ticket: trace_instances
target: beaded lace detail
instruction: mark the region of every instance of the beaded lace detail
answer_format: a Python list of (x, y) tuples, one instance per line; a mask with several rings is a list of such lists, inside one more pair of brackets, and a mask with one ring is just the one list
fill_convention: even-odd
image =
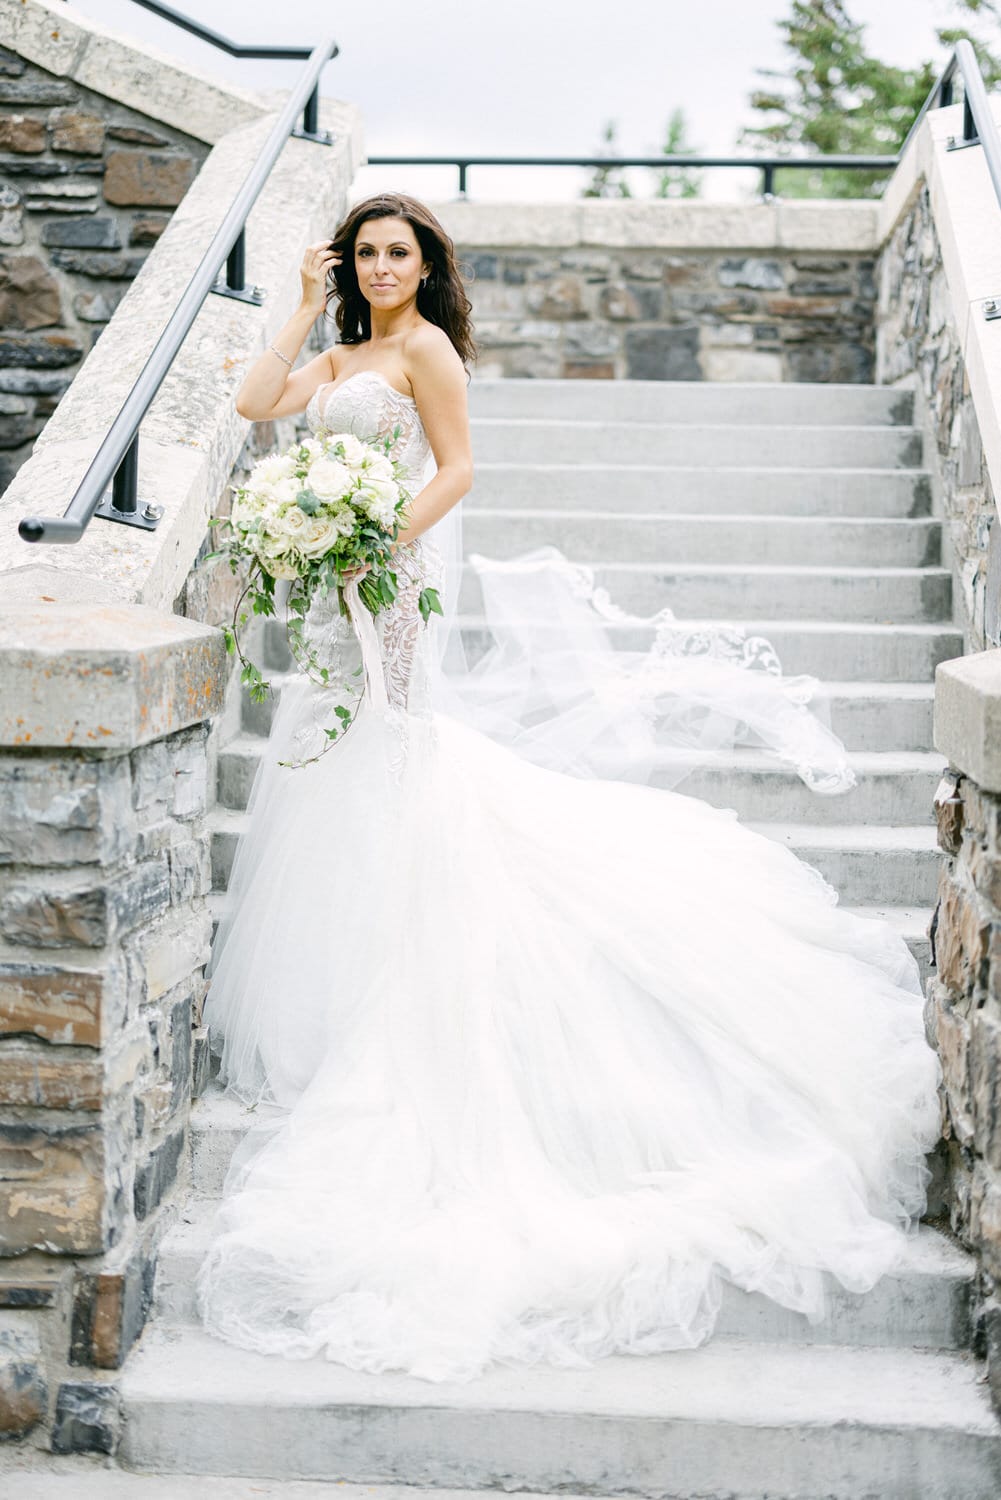
[[(315, 436), (348, 431), (363, 439), (391, 437), (397, 426), (400, 430), (389, 451), (404, 467), (403, 481), (413, 496), (419, 491), (431, 449), (415, 400), (396, 389), (377, 371), (361, 371), (337, 382), (319, 386), (306, 408), (306, 421)], [(418, 601), (424, 587), (443, 587), (443, 560), (435, 545), (422, 536), (397, 548), (394, 565), (400, 591), (393, 605), (380, 611), (375, 620), (387, 697), (392, 711), (430, 717), (429, 662), (426, 646), (427, 634), (420, 616)], [(323, 648), (327, 631), (339, 632), (341, 617), (327, 610), (323, 622), (316, 620), (316, 644)]]

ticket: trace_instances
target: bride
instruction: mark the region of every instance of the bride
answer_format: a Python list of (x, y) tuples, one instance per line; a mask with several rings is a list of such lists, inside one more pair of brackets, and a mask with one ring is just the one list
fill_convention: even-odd
[[(360, 1370), (467, 1381), (495, 1361), (582, 1364), (614, 1352), (647, 1353), (699, 1345), (713, 1333), (725, 1280), (820, 1320), (830, 1280), (863, 1293), (897, 1262), (926, 1206), (927, 1154), (939, 1138), (938, 1059), (925, 1040), (917, 964), (886, 923), (844, 911), (821, 874), (723, 811), (662, 784), (720, 746), (769, 745), (823, 795), (851, 784), (844, 750), (805, 702), (812, 679), (783, 678), (763, 641), (720, 630), (693, 640), (665, 609), (650, 623), (655, 645), (629, 653), (611, 649), (614, 606), (552, 547), (509, 562), (471, 560), (495, 641), (479, 663), (459, 660), (457, 506), (473, 482), (465, 367), (475, 351), (452, 241), (426, 206), (402, 194), (356, 203), (333, 237), (305, 254), (300, 307), (244, 379), (236, 405), (258, 422), (305, 411), (311, 430), (391, 435), (414, 494), (395, 551), (399, 598), (376, 617), (364, 663), (351, 620), (315, 604), (309, 622), (312, 646), (330, 668), (327, 688), (298, 673), (285, 685), (255, 783), (212, 958), (205, 1011), (226, 1089), (254, 1109), (230, 1167), (196, 1288), (206, 1329), (245, 1348), (292, 1357), (323, 1356)], [(296, 370), (292, 366), (325, 301), (331, 275), (341, 341)], [(351, 728), (321, 755), (332, 697), (356, 694)], [(444, 589), (446, 619), (423, 622), (416, 599), (429, 584)]]

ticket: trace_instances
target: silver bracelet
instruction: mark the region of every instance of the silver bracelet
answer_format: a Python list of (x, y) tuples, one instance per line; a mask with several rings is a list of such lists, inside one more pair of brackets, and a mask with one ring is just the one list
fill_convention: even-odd
[(269, 348), (270, 352), (274, 353), (291, 369), (294, 362), (286, 356), (272, 344)]

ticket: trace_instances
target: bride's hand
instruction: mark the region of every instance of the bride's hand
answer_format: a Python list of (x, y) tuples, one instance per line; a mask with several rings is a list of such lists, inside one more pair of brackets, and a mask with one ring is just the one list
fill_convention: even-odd
[(369, 570), (371, 566), (367, 563), (360, 567), (350, 570), (345, 570), (341, 575), (345, 583), (358, 582)]
[(320, 241), (307, 247), (300, 269), (300, 276), (302, 287), (302, 305), (318, 316), (326, 309), (327, 277), (331, 269), (341, 263), (343, 255), (330, 249), (330, 241)]

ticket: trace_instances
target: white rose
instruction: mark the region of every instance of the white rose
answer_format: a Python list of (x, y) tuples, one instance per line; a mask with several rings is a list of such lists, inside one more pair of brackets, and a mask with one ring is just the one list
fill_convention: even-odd
[(252, 471), (252, 481), (255, 485), (260, 482), (267, 484), (273, 484), (292, 475), (294, 467), (294, 459), (288, 455), (280, 454), (273, 454), (262, 459), (255, 464)]
[(312, 560), (321, 557), (329, 552), (338, 538), (342, 533), (335, 517), (318, 515), (306, 518), (306, 525), (296, 544), (298, 549), (304, 557)]
[(369, 473), (365, 480), (365, 489), (374, 492), (382, 501), (395, 506), (400, 496), (399, 485), (392, 479), (373, 478)]
[(307, 483), (317, 497), (326, 501), (340, 499), (351, 485), (351, 477), (346, 467), (334, 459), (322, 458), (314, 462), (310, 469)]
[(295, 505), (297, 498), (303, 483), (297, 479), (289, 477), (281, 480), (272, 486), (275, 505)]
[(370, 450), (365, 463), (365, 477), (366, 483), (374, 478), (384, 481), (389, 481), (393, 479), (393, 465), (388, 455)]
[(295, 541), (303, 534), (308, 518), (304, 512), (297, 505), (289, 507), (281, 516), (275, 518), (270, 524), (279, 535), (284, 535)]
[(292, 546), (292, 537), (268, 530), (256, 536), (253, 545), (257, 554), (262, 560), (279, 558), (285, 555)]
[(343, 449), (343, 462), (350, 467), (355, 468), (362, 466), (367, 456), (371, 451), (370, 447), (353, 434), (347, 433), (337, 435), (335, 442), (339, 442)]
[(298, 569), (289, 562), (278, 559), (270, 559), (266, 561), (262, 559), (262, 565), (267, 573), (274, 578), (289, 581), (296, 579), (299, 575)]

